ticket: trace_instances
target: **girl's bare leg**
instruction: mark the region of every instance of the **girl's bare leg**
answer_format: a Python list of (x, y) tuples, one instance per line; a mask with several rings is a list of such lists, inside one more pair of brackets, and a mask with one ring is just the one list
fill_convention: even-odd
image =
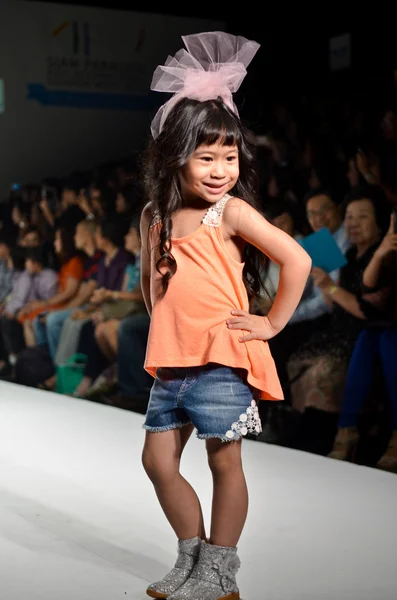
[(242, 465), (241, 451), (242, 441), (234, 442), (223, 442), (218, 439), (210, 439), (206, 441), (209, 464), (213, 478), (213, 495), (210, 543), (219, 546), (236, 547), (239, 540), (246, 520), (248, 509), (248, 491)]
[(198, 498), (193, 488), (180, 474), (180, 462), (183, 450), (194, 429), (193, 425), (188, 425), (178, 429), (157, 433), (147, 432), (142, 458), (142, 462), (146, 472), (153, 484), (161, 506), (171, 526), (180, 540), (188, 539), (198, 536), (205, 540), (205, 530), (201, 506)]

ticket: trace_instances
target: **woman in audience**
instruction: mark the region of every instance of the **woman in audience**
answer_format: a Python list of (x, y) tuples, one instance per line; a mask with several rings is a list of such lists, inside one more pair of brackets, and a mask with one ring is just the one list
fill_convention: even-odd
[(390, 215), (390, 211), (383, 194), (379, 188), (369, 186), (352, 190), (345, 199), (345, 224), (347, 236), (353, 245), (346, 255), (348, 263), (341, 270), (338, 284), (335, 284), (328, 274), (317, 268), (312, 271), (314, 281), (332, 308), (331, 320), (328, 327), (313, 335), (293, 354), (288, 363), (288, 371), (291, 387), (292, 403), (295, 409), (302, 412), (310, 407), (316, 409), (317, 413), (309, 412), (309, 418), (315, 414), (312, 425), (314, 440), (303, 440), (304, 449), (309, 448), (315, 451), (316, 443), (319, 442), (319, 453), (328, 453), (335, 433), (337, 415), (340, 410), (343, 390), (350, 357), (359, 334), (365, 326), (366, 320), (379, 315), (379, 293), (364, 293), (362, 289), (362, 275), (369, 263), (387, 228)]
[(55, 234), (55, 239), (54, 243), (55, 251), (59, 259), (61, 266), (58, 276), (58, 292), (46, 300), (34, 301), (27, 304), (19, 313), (19, 320), (24, 326), (25, 341), (28, 346), (34, 346), (36, 342), (33, 327), (33, 320), (39, 315), (44, 319), (46, 314), (52, 311), (62, 309), (78, 292), (84, 272), (82, 258), (77, 255), (74, 243), (74, 232), (68, 230), (58, 229)]
[(373, 256), (363, 275), (364, 288), (366, 292), (383, 292), (385, 307), (384, 322), (374, 323), (373, 327), (366, 329), (360, 334), (352, 356), (347, 377), (342, 408), (338, 423), (338, 431), (330, 457), (341, 460), (352, 459), (359, 440), (357, 425), (358, 416), (365, 401), (372, 389), (376, 362), (380, 360), (390, 407), (390, 420), (392, 433), (387, 450), (379, 460), (376, 466), (381, 469), (397, 472), (397, 309), (397, 239), (395, 215), (392, 215), (389, 230)]

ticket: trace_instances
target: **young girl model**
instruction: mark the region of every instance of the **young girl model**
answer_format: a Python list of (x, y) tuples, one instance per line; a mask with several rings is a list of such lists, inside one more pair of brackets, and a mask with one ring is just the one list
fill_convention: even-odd
[[(142, 254), (142, 290), (151, 319), (145, 367), (155, 378), (144, 426), (147, 432), (143, 454), (143, 465), (153, 484), (163, 510), (179, 540), (179, 555), (174, 569), (161, 581), (150, 586), (146, 593), (153, 598), (201, 600), (240, 599), (235, 576), (240, 565), (236, 547), (246, 519), (248, 496), (241, 460), (241, 440), (243, 435), (262, 431), (254, 395), (273, 400), (282, 399), (282, 393), (267, 342), (287, 324), (299, 301), (311, 266), (309, 257), (292, 238), (267, 222), (255, 208), (255, 173), (253, 167), (253, 151), (232, 100), (231, 92), (237, 90), (258, 47), (255, 42), (223, 33), (204, 33), (183, 38), (188, 51), (183, 50), (155, 72), (152, 90), (177, 92), (160, 110), (152, 124), (153, 141), (150, 148), (146, 170), (150, 202), (143, 211), (141, 220)], [(207, 541), (199, 498), (179, 471), (181, 454), (195, 426), (199, 438), (205, 440), (214, 485), (210, 536)], [(249, 314), (249, 299), (260, 290), (259, 268), (265, 254), (280, 266), (279, 291), (267, 318)]]

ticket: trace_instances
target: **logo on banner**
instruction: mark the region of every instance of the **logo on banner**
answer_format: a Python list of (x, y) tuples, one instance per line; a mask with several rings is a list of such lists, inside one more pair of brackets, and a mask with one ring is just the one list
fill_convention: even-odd
[[(46, 61), (46, 83), (28, 83), (28, 99), (37, 101), (44, 106), (66, 106), (84, 108), (142, 110), (152, 109), (157, 104), (148, 93), (148, 71), (144, 64), (130, 60), (120, 60), (97, 58), (92, 50), (90, 25), (86, 22), (64, 20), (52, 30), (52, 37), (61, 39), (56, 45), (60, 51), (48, 55)], [(135, 51), (139, 53), (145, 41), (146, 29), (137, 31), (138, 35)], [(145, 89), (145, 94), (140, 93)]]
[[(82, 47), (82, 53), (86, 56), (90, 56), (90, 28), (89, 24), (85, 22), (81, 23), (74, 21), (72, 24), (72, 54), (76, 55), (80, 53)], [(52, 33), (52, 37), (57, 37), (64, 31), (69, 28), (70, 24), (69, 20), (65, 20), (54, 29)]]

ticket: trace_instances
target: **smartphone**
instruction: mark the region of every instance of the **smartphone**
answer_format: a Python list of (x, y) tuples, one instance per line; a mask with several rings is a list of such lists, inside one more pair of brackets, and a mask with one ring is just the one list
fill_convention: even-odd
[(397, 207), (394, 207), (392, 210), (394, 217), (394, 233), (397, 234)]

